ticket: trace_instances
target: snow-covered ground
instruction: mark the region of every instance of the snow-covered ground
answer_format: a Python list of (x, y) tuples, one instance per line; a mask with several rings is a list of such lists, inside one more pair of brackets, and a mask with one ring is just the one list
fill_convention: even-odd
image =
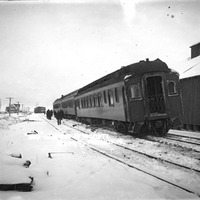
[[(102, 200), (131, 199), (198, 199), (197, 195), (187, 192), (182, 190), (137, 170), (122, 164), (102, 155), (88, 147), (71, 139), (71, 134), (76, 137), (76, 132), (65, 125), (68, 121), (58, 127), (54, 118), (51, 122), (55, 127), (51, 126), (45, 119), (44, 114), (35, 114), (24, 116), (20, 116), (12, 114), (11, 117), (4, 115), (0, 115), (0, 184), (13, 183), (30, 182), (30, 177), (34, 177), (33, 188), (32, 192), (4, 191), (0, 191), (0, 200), (39, 200), (46, 199), (50, 200), (83, 199)], [(32, 164), (26, 169), (23, 165), (28, 159)], [(21, 154), (22, 158), (11, 157), (11, 155), (20, 155)], [(77, 132), (77, 138), (81, 134)], [(117, 151), (117, 147), (111, 151)]]

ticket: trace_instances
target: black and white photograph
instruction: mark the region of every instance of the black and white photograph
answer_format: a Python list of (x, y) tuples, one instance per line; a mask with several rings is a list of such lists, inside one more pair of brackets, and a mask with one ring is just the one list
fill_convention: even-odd
[(148, 200), (154, 199), (159, 200), (195, 200), (200, 199), (200, 16), (200, 0), (0, 0), (0, 200), (135, 200), (139, 199)]

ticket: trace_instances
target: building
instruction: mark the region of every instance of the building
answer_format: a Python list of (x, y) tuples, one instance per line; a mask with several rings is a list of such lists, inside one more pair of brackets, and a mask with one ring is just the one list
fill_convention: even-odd
[(197, 43), (193, 45), (189, 48), (191, 48), (191, 59), (192, 59), (200, 55), (200, 42), (198, 43)]
[(184, 112), (182, 118), (183, 124), (183, 128), (187, 130), (189, 130), (200, 131), (200, 43), (198, 43), (191, 46), (191, 59), (187, 61), (183, 67), (186, 69), (180, 76), (180, 85), (182, 93), (183, 111)]
[(9, 105), (7, 108), (6, 106), (6, 111), (12, 113), (18, 113), (20, 110), (20, 104), (11, 104), (9, 108)]

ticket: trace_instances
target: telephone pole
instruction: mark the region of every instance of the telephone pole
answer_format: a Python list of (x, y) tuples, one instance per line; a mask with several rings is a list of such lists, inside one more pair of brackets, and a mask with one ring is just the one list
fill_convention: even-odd
[(9, 117), (11, 113), (11, 100), (15, 98), (9, 97), (6, 98), (9, 99)]

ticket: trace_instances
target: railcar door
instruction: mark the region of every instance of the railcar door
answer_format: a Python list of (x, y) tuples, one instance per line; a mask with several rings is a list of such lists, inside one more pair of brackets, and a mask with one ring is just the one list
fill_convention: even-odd
[(164, 85), (164, 80), (162, 75), (160, 74), (156, 74), (158, 75), (148, 75), (144, 76), (145, 89), (146, 99), (146, 103), (147, 113), (148, 117), (152, 118), (158, 116), (166, 115), (166, 103)]
[(143, 98), (142, 88), (141, 81), (140, 82), (141, 77), (137, 78), (132, 78), (131, 76), (128, 81), (127, 79), (125, 83), (126, 87), (126, 93), (128, 105), (128, 117), (130, 122), (140, 121), (144, 121), (145, 117), (144, 99)]

